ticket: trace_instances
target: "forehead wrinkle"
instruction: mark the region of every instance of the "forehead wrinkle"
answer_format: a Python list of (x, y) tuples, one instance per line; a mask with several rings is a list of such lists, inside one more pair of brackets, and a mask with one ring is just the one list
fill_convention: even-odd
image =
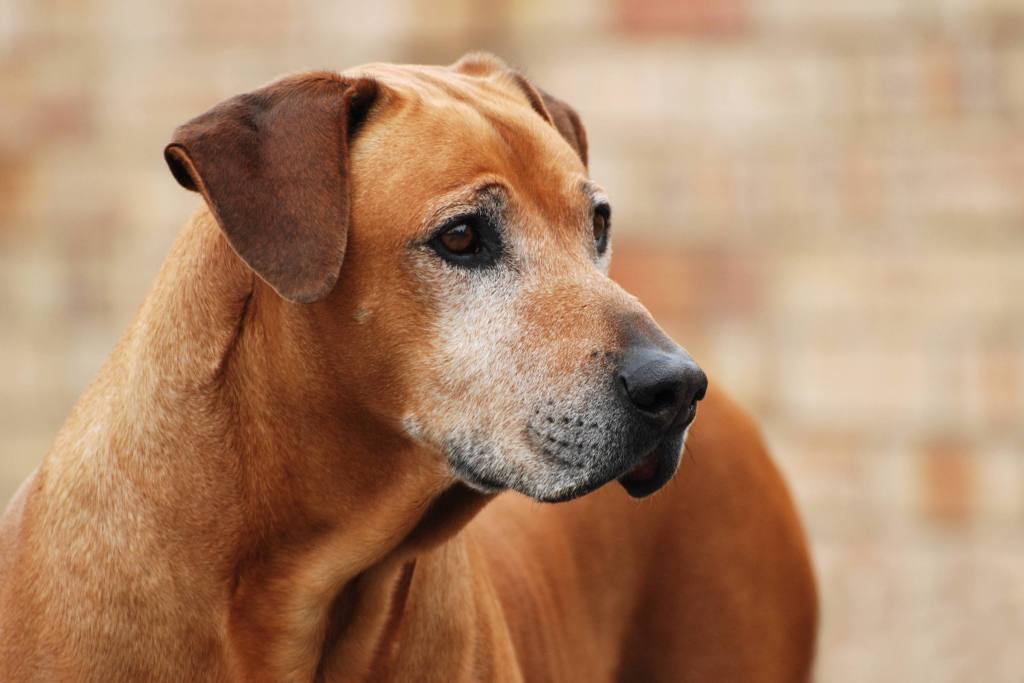
[[(566, 168), (577, 166), (582, 171), (582, 162), (552, 124), (538, 113), (508, 71), (501, 71), (484, 78), (459, 74), (453, 74), (467, 83), (465, 88), (453, 88), (450, 83), (445, 82), (451, 92), (472, 109), (486, 122), (509, 153), (507, 159), (522, 175), (533, 176), (538, 171), (538, 165), (543, 165), (547, 171), (556, 170), (562, 174)], [(496, 97), (480, 97), (481, 91)]]
[(455, 101), (467, 104), (476, 110), (483, 103), (506, 109), (509, 104), (515, 104), (517, 109), (526, 109), (533, 117), (537, 115), (523, 93), (516, 87), (513, 79), (505, 72), (496, 72), (485, 75), (480, 75), (458, 72), (442, 66), (412, 65), (398, 65), (383, 63), (374, 63), (346, 70), (343, 75), (354, 77), (369, 77), (405, 96), (413, 96), (428, 103), (433, 102), (438, 103)]
[(448, 118), (455, 112), (475, 119), (492, 130), (517, 167), (531, 175), (536, 173), (539, 161), (549, 168), (583, 170), (582, 164), (575, 152), (551, 124), (537, 113), (508, 71), (498, 71), (484, 77), (452, 71), (446, 67), (407, 65), (372, 64), (352, 70), (358, 74), (374, 77), (390, 88), (409, 98), (417, 100), (420, 106), (434, 107)]
[[(582, 168), (582, 162), (552, 124), (537, 113), (529, 99), (515, 80), (513, 71), (499, 70), (484, 76), (453, 71), (447, 67), (411, 65), (371, 64), (345, 71), (345, 75), (364, 76), (375, 78), (384, 85), (407, 96), (413, 96), (424, 104), (443, 107), (457, 102), (478, 113), (495, 131), (500, 139), (514, 152), (518, 153), (517, 145), (523, 138), (536, 142), (542, 140), (546, 157), (554, 156), (567, 165)], [(530, 157), (536, 161), (537, 154)]]

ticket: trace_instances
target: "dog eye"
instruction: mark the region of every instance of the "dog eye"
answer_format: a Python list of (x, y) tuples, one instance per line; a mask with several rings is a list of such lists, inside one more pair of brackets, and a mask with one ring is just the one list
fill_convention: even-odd
[(437, 230), (434, 235), (427, 244), (443, 259), (453, 265), (464, 267), (483, 267), (493, 264), (502, 254), (502, 243), (496, 230), (484, 215), (470, 214), (453, 218)]
[(602, 204), (595, 207), (593, 219), (593, 237), (597, 254), (600, 256), (604, 254), (607, 249), (609, 239), (610, 219), (610, 209), (607, 204)]
[(477, 234), (472, 226), (462, 223), (449, 228), (437, 237), (438, 243), (448, 252), (453, 255), (462, 256), (478, 253), (480, 246)]

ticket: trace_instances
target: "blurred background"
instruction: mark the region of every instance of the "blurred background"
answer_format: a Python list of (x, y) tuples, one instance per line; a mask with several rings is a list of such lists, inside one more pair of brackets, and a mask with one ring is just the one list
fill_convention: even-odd
[(175, 235), (198, 199), (173, 182), (160, 154), (174, 127), (226, 97), (293, 70), (345, 67), (369, 61), (449, 63), (470, 49), (492, 50), (577, 108), (590, 132), (592, 175), (609, 190), (615, 209), (613, 275), (636, 294), (712, 376), (757, 415), (793, 489), (811, 538), (824, 603), (818, 681), (1024, 681), (1024, 221), (1024, 4), (1019, 0), (618, 0), (550, 2), (539, 0), (380, 0), (370, 3), (197, 0), (161, 4), (123, 0), (0, 0), (0, 506), (44, 455), (64, 417), (135, 312)]

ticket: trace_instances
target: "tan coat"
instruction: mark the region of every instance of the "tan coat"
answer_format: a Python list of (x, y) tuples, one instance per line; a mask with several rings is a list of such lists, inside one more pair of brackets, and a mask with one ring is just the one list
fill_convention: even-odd
[[(571, 502), (550, 505), (465, 484), (445, 459), (446, 435), (472, 433), (493, 447), (482, 466), (509, 478), (499, 483), (542, 499), (570, 476), (538, 461), (522, 443), (521, 414), (545, 400), (580, 410), (605, 368), (590, 349), (616, 352), (627, 327), (657, 327), (638, 303), (606, 278), (607, 257), (594, 256), (589, 234), (585, 135), (575, 113), (490, 58), (472, 56), (450, 69), (377, 65), (345, 73), (291, 77), (180, 128), (167, 156), (180, 183), (202, 192), (208, 203), (185, 226), (138, 316), (71, 414), (41, 466), (20, 489), (0, 523), (0, 681), (616, 680), (794, 681), (808, 678), (816, 625), (815, 590), (802, 530), (786, 490), (753, 425), (714, 385), (701, 404), (679, 475), (651, 499), (635, 502), (614, 482)], [(477, 276), (438, 262), (423, 243), (438, 218), (479, 199), (468, 187), (498, 192), (511, 267)]]

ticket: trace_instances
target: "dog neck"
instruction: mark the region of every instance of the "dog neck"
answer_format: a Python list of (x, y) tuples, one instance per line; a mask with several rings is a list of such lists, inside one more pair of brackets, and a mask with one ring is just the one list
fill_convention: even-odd
[(328, 641), (333, 638), (349, 673), (380, 648), (370, 644), (389, 635), (388, 615), (400, 584), (402, 563), (425, 544), (435, 543), (458, 530), (480, 497), (451, 494), (454, 482), (440, 458), (376, 420), (351, 399), (345, 376), (329, 360), (332, 354), (321, 348), (326, 336), (308, 307), (285, 302), (260, 281), (256, 281), (240, 314), (235, 337), (225, 345), (213, 377), (227, 413), (236, 417), (231, 439), (237, 446), (245, 534), (237, 555), (228, 624), (236, 663), (246, 662), (245, 679), (266, 675), (275, 680), (312, 678)]
[[(341, 661), (348, 672), (375, 667), (379, 641), (388, 639), (387, 613), (408, 561), (454, 535), (487, 500), (454, 483), (440, 457), (381, 424), (345, 398), (344, 381), (318, 351), (316, 323), (303, 307), (285, 303), (248, 270), (223, 239), (208, 212), (197, 213), (180, 237), (141, 312), (82, 404), (110, 406), (103, 418), (125, 443), (66, 448), (78, 466), (89, 458), (98, 479), (107, 468), (130, 469), (134, 486), (159, 492), (144, 504), (160, 508), (162, 520), (193, 520), (180, 547), (163, 546), (172, 562), (176, 552), (203, 553), (178, 571), (201, 572), (186, 578), (221, 590), (223, 607), (195, 605), (221, 614), (197, 615), (196, 622), (227, 624), (219, 637), (226, 646), (229, 672), (244, 680), (309, 680)], [(65, 430), (81, 443), (96, 415), (74, 413)], [(61, 457), (55, 456), (50, 467), (61, 470)], [(163, 600), (189, 599), (165, 593)]]

